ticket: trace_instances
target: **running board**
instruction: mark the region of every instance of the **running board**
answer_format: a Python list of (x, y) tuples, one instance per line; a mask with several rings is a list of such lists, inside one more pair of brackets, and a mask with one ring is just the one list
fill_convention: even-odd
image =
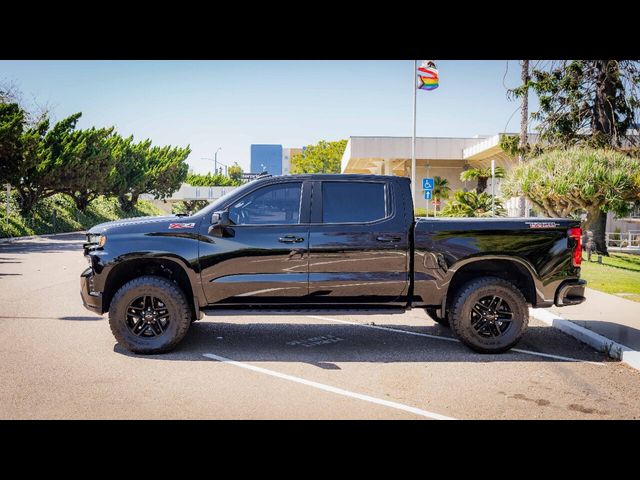
[(403, 314), (407, 311), (405, 308), (395, 307), (396, 308), (388, 307), (334, 307), (328, 308), (316, 307), (312, 308), (306, 307), (257, 307), (249, 308), (245, 306), (237, 307), (226, 306), (222, 307), (211, 307), (200, 309), (205, 316), (229, 316), (252, 315), (297, 315), (324, 314), (344, 315), (347, 314), (384, 314), (388, 315)]

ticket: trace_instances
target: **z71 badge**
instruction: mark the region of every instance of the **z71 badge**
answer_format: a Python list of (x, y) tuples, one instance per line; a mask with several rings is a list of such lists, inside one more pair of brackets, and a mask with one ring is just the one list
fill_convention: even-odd
[(191, 229), (195, 227), (195, 223), (171, 223), (168, 228), (171, 229)]
[(524, 222), (529, 225), (529, 228), (555, 228), (559, 226), (559, 224), (555, 222)]

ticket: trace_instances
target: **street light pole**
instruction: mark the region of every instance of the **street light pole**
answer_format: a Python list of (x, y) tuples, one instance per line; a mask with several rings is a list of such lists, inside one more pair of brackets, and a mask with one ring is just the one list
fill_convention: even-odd
[(222, 147), (219, 147), (216, 151), (214, 155), (214, 174), (217, 174), (217, 157), (218, 151), (222, 150)]

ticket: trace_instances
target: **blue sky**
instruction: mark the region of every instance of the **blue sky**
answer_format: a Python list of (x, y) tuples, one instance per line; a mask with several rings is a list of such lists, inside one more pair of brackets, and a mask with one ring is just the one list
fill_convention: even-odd
[[(84, 114), (78, 127), (115, 126), (122, 135), (133, 135), (139, 140), (150, 138), (156, 144), (191, 145), (189, 163), (196, 172), (206, 172), (213, 164), (202, 157), (212, 157), (217, 147), (223, 147), (217, 158), (228, 165), (235, 161), (248, 170), (251, 143), (272, 143), (293, 147), (311, 144), (323, 139), (336, 140), (354, 135), (411, 136), (412, 122), (411, 60), (398, 61), (0, 61), (0, 81), (14, 83), (21, 89), (25, 103), (46, 105), (57, 120), (80, 110)], [(507, 100), (505, 88), (519, 85), (519, 66), (517, 61), (443, 61), (436, 61), (440, 74), (440, 88), (434, 91), (418, 91), (417, 136), (470, 136), (519, 130), (518, 102)], [(531, 109), (537, 108), (536, 97), (530, 96)]]

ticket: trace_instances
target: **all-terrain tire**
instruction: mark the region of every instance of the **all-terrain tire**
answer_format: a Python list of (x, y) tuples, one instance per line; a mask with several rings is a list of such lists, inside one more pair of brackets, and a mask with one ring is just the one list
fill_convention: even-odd
[[(110, 304), (109, 313), (109, 322), (111, 330), (118, 343), (131, 352), (142, 354), (153, 354), (167, 352), (173, 349), (185, 336), (190, 326), (192, 317), (190, 306), (184, 293), (175, 283), (163, 277), (155, 276), (143, 276), (134, 279), (123, 285), (115, 294)], [(152, 336), (136, 335), (128, 324), (127, 319), (127, 310), (130, 304), (140, 297), (144, 297), (145, 295), (152, 296), (161, 301), (165, 310), (169, 313), (167, 326), (160, 335)]]
[[(462, 286), (456, 293), (450, 307), (448, 316), (451, 328), (457, 337), (465, 344), (475, 351), (482, 353), (500, 353), (508, 350), (518, 342), (527, 329), (529, 317), (527, 302), (521, 291), (514, 285), (506, 280), (495, 277), (482, 277), (470, 281)], [(478, 322), (479, 315), (474, 313), (474, 306), (478, 310), (477, 304), (487, 298), (502, 298), (499, 308), (505, 311), (504, 303), (511, 312), (511, 322), (501, 335), (496, 334), (495, 326), (482, 327), (481, 332), (477, 330), (478, 325), (491, 325), (491, 322)], [(506, 321), (498, 325), (498, 329), (505, 327)], [(500, 317), (507, 318), (503, 312)]]
[(438, 309), (434, 307), (426, 307), (425, 309), (430, 318), (434, 320), (436, 322), (445, 327), (450, 327), (448, 316), (446, 316), (442, 318), (437, 315), (437, 311)]

